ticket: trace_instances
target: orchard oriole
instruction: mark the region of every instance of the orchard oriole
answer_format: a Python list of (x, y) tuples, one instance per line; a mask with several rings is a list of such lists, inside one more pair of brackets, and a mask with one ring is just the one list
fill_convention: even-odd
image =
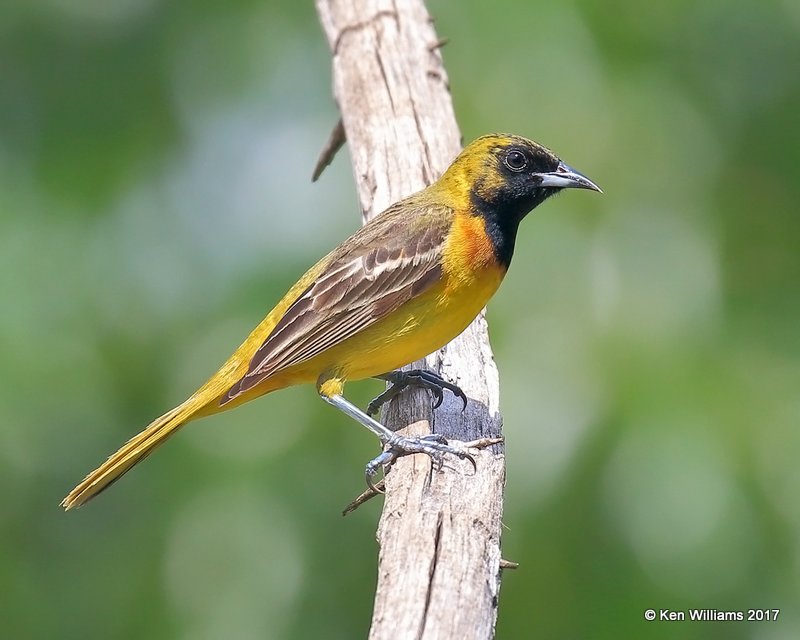
[(468, 145), (436, 183), (387, 208), (306, 272), (214, 375), (183, 403), (160, 416), (84, 479), (61, 503), (67, 510), (81, 505), (110, 485), (190, 420), (224, 411), (269, 392), (301, 383), (315, 383), (322, 398), (374, 432), (384, 446), (384, 452), (367, 465), (368, 477), (400, 455), (422, 452), (440, 460), (444, 453), (466, 456), (437, 437), (404, 437), (394, 433), (342, 397), (345, 380), (380, 377), (395, 385), (369, 405), (371, 413), (395, 391), (411, 383), (431, 388), (439, 400), (445, 388), (465, 398), (458, 388), (430, 372), (401, 373), (393, 371), (438, 349), (465, 329), (496, 291), (511, 263), (519, 222), (541, 202), (565, 188), (600, 190), (592, 181), (560, 161), (551, 151), (534, 142), (514, 135), (486, 135)]

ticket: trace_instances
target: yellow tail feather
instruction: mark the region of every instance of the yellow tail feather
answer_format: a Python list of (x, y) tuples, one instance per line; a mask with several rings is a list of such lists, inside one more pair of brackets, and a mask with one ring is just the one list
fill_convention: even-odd
[(208, 395), (197, 393), (183, 403), (156, 419), (146, 428), (123, 445), (117, 452), (112, 455), (99, 467), (93, 471), (64, 498), (60, 504), (66, 511), (80, 506), (87, 502), (108, 487), (165, 441), (181, 427), (194, 418), (198, 417), (208, 400)]

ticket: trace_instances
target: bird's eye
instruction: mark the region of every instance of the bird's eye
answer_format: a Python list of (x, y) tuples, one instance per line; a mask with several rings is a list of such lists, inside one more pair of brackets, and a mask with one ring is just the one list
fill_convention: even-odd
[(517, 172), (524, 170), (527, 165), (527, 159), (524, 153), (516, 149), (512, 149), (505, 155), (504, 162), (506, 167), (512, 171)]

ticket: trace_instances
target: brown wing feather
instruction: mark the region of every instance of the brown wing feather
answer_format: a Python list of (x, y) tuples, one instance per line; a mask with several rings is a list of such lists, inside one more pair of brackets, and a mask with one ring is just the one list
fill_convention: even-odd
[(452, 218), (452, 211), (441, 207), (418, 207), (410, 220), (407, 207), (397, 204), (363, 227), (331, 254), (329, 264), (289, 308), (253, 356), (247, 372), (223, 397), (221, 404), (225, 404), (277, 372), (306, 361), (351, 337), (393, 311), (437, 282), (441, 276), (441, 259), (444, 240)]

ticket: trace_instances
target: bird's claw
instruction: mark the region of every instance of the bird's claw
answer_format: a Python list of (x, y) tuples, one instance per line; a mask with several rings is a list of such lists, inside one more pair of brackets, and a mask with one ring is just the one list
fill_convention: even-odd
[(463, 404), (462, 411), (466, 409), (468, 402), (466, 394), (456, 385), (447, 381), (439, 375), (431, 371), (416, 369), (408, 371), (393, 371), (380, 377), (392, 384), (386, 390), (371, 401), (367, 408), (367, 414), (374, 415), (379, 410), (381, 406), (392, 399), (406, 388), (411, 387), (426, 389), (432, 393), (434, 399), (433, 408), (438, 408), (442, 405), (444, 398), (444, 389), (448, 390), (461, 400)]
[(459, 458), (469, 460), (473, 467), (473, 471), (477, 471), (476, 461), (472, 455), (461, 449), (450, 446), (443, 435), (435, 433), (419, 437), (406, 437), (394, 434), (392, 438), (385, 443), (383, 451), (366, 465), (365, 474), (366, 482), (370, 490), (380, 493), (384, 492), (375, 486), (373, 479), (380, 468), (387, 469), (399, 458), (408, 455), (419, 453), (423, 453), (429, 456), (438, 472), (443, 468), (445, 455), (451, 454)]

